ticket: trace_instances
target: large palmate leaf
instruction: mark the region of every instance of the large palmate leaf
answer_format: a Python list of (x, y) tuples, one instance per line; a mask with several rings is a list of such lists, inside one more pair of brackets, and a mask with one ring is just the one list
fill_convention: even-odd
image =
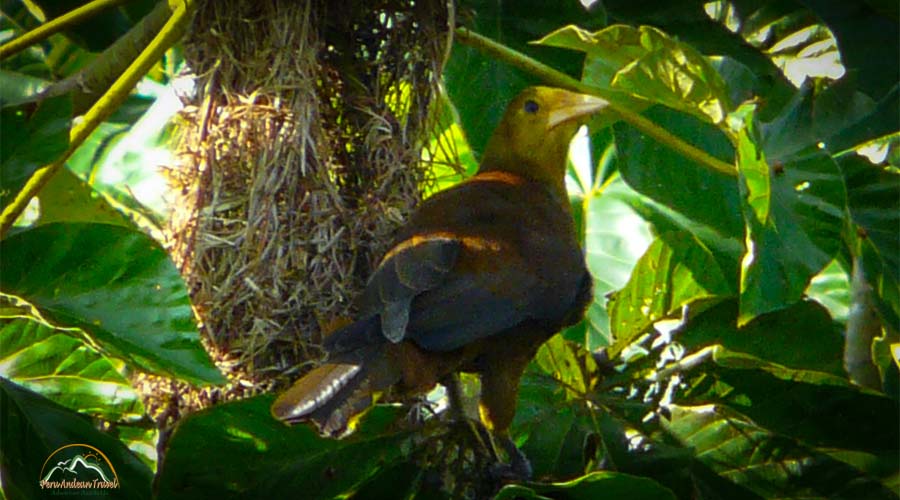
[(784, 162), (808, 155), (811, 148), (821, 149), (835, 154), (886, 134), (896, 131), (900, 118), (885, 115), (882, 107), (863, 94), (855, 90), (854, 79), (850, 76), (823, 88), (807, 84), (801, 88), (778, 116), (760, 126), (761, 139), (759, 143), (770, 160)]
[(593, 387), (597, 373), (596, 365), (583, 348), (574, 343), (565, 341), (562, 336), (557, 335), (549, 340), (539, 351), (522, 382), (520, 399), (513, 428), (517, 439), (524, 442), (522, 449), (531, 460), (536, 477), (569, 477), (584, 473), (591, 457), (586, 457), (583, 449), (587, 436), (599, 434), (595, 412), (587, 402), (588, 393)]
[[(710, 170), (684, 157), (625, 124), (616, 124), (614, 128), (619, 156), (618, 165), (624, 179), (635, 190), (676, 213), (676, 217), (669, 217), (677, 226), (689, 230), (714, 253), (726, 276), (733, 276), (738, 272), (734, 260), (741, 252), (744, 233), (738, 184), (735, 177)], [(735, 151), (726, 136), (715, 127), (690, 116), (656, 106), (647, 111), (647, 116), (676, 135), (724, 161), (731, 162)]]
[(843, 156), (838, 161), (847, 186), (850, 215), (853, 223), (865, 231), (865, 236), (879, 249), (895, 278), (900, 278), (900, 240), (897, 236), (897, 231), (900, 226), (900, 174), (886, 165), (875, 165), (860, 155), (852, 154)]
[(37, 196), (40, 203), (40, 214), (35, 224), (39, 225), (54, 222), (94, 222), (124, 226), (130, 226), (128, 219), (84, 181), (80, 179), (67, 168), (63, 168), (55, 174)]
[(85, 223), (52, 223), (16, 234), (0, 241), (0, 291), (22, 298), (38, 308), (42, 315), (58, 326), (80, 328), (103, 350), (145, 370), (172, 375), (197, 383), (219, 383), (225, 380), (213, 365), (201, 344), (183, 280), (174, 265), (160, 246), (144, 234), (119, 226)]
[[(539, 44), (582, 51), (586, 54), (582, 80), (586, 83), (611, 92), (610, 98), (636, 97), (683, 111), (713, 123), (720, 123), (732, 108), (724, 83), (709, 61), (690, 46), (679, 42), (657, 29), (647, 26), (636, 28), (624, 25), (613, 25), (593, 34), (575, 26), (569, 26), (548, 35)], [(634, 102), (625, 98), (624, 105)]]
[[(613, 21), (634, 24), (645, 24), (657, 27), (683, 43), (688, 44), (707, 57), (724, 56), (737, 62), (748, 69), (754, 76), (752, 84), (752, 95), (765, 96), (765, 101), (760, 104), (764, 113), (776, 113), (793, 92), (793, 87), (769, 54), (761, 50), (754, 36), (759, 29), (771, 28), (770, 22), (804, 9), (801, 5), (790, 1), (776, 0), (761, 2), (754, 0), (745, 3), (739, 0), (730, 2), (683, 2), (677, 4), (660, 0), (637, 2), (626, 0), (607, 0), (603, 3)], [(749, 96), (743, 96), (738, 100), (732, 100), (737, 105)]]
[(879, 99), (900, 81), (900, 46), (896, 43), (900, 34), (900, 23), (897, 22), (898, 10), (896, 3), (890, 2), (832, 2), (825, 0), (806, 0), (802, 2), (824, 21), (837, 39), (843, 65), (851, 72), (858, 74), (860, 90), (875, 99)]
[(754, 105), (746, 105), (732, 117), (738, 140), (738, 163), (741, 179), (743, 210), (747, 226), (747, 251), (742, 262), (741, 277), (741, 312), (738, 323), (745, 323), (757, 315), (782, 308), (799, 300), (811, 279), (833, 259), (839, 248), (846, 203), (846, 192), (838, 167), (832, 158), (821, 152), (813, 152), (804, 157), (793, 159), (771, 170), (765, 153), (760, 149), (753, 119)]
[(713, 345), (721, 345), (730, 351), (748, 354), (758, 358), (792, 368), (818, 371), (838, 376), (844, 375), (840, 354), (843, 348), (843, 339), (840, 331), (822, 305), (810, 300), (802, 301), (788, 308), (762, 315), (745, 325), (737, 327), (738, 304), (736, 300), (728, 300), (691, 319), (687, 327), (676, 340), (690, 351)]

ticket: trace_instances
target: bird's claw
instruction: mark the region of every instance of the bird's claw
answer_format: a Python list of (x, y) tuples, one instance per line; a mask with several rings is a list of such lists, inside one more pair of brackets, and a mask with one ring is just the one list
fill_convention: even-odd
[(514, 460), (509, 463), (505, 463), (499, 462), (490, 467), (489, 472), (491, 479), (497, 483), (505, 483), (526, 481), (531, 479), (533, 471), (530, 462), (526, 459), (520, 461)]
[(529, 480), (532, 476), (533, 470), (529, 460), (513, 441), (507, 437), (502, 437), (500, 441), (509, 458), (509, 463), (503, 463), (498, 461), (491, 469), (491, 476), (496, 480), (504, 482)]

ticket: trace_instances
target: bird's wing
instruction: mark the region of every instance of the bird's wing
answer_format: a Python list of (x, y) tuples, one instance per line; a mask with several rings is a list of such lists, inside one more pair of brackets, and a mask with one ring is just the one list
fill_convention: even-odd
[(449, 351), (506, 329), (526, 319), (529, 302), (534, 297), (536, 281), (516, 259), (496, 246), (487, 245), (454, 236), (433, 236), (428, 238), (415, 237), (400, 243), (389, 252), (371, 278), (363, 295), (362, 312), (367, 315), (380, 315), (382, 333), (390, 341), (412, 340), (426, 350)]

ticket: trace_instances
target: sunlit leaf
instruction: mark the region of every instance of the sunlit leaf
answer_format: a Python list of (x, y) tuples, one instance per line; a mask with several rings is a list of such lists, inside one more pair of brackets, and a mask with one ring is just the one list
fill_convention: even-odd
[(675, 316), (680, 318), (682, 307), (699, 301), (720, 300), (735, 293), (734, 286), (725, 276), (710, 252), (687, 233), (668, 233), (657, 237), (638, 262), (627, 285), (615, 295), (611, 309), (611, 322), (616, 339), (616, 343), (609, 353), (614, 356), (657, 321)]
[(788, 437), (771, 432), (738, 413), (718, 405), (672, 406), (671, 418), (665, 421), (667, 431), (686, 446), (692, 447), (700, 458), (721, 475), (765, 497), (773, 496), (847, 498), (896, 498), (891, 491), (859, 470)]
[(625, 96), (638, 97), (692, 114), (713, 123), (720, 123), (730, 110), (731, 106), (723, 81), (707, 60), (689, 45), (681, 44), (658, 29), (647, 26), (636, 28), (624, 25), (613, 25), (593, 34), (574, 26), (569, 26), (553, 33), (541, 40), (541, 44), (586, 52), (583, 81), (601, 88), (622, 92)]
[(836, 259), (829, 263), (821, 272), (812, 278), (805, 294), (825, 306), (835, 321), (846, 322), (850, 303), (849, 279), (848, 274)]
[(897, 4), (890, 2), (833, 2), (826, 0), (808, 0), (803, 2), (830, 28), (837, 40), (843, 64), (847, 69), (859, 75), (860, 89), (875, 99), (879, 99), (900, 81), (900, 44), (895, 43), (900, 35), (900, 26), (897, 21)]
[[(740, 412), (768, 430), (798, 439), (809, 445), (831, 449), (844, 449), (871, 452), (889, 457), (895, 447), (891, 438), (900, 436), (900, 430), (891, 427), (891, 422), (900, 417), (900, 408), (897, 401), (880, 394), (860, 388), (843, 377), (814, 370), (796, 369), (763, 360), (754, 356), (716, 345), (705, 350), (710, 353), (702, 373), (687, 372), (685, 397), (691, 401), (720, 403)], [(895, 454), (893, 460), (900, 461)]]
[(135, 366), (150, 371), (180, 377), (195, 383), (220, 383), (225, 380), (212, 363), (201, 344), (183, 280), (166, 253), (158, 244), (144, 234), (118, 226), (83, 223), (52, 223), (15, 234), (0, 241), (0, 288), (5, 293), (26, 299), (57, 325), (81, 328), (105, 352), (124, 359)]
[(738, 323), (743, 324), (758, 315), (785, 307), (799, 300), (811, 279), (833, 259), (838, 249), (844, 222), (843, 208), (846, 204), (846, 191), (836, 164), (827, 154), (816, 152), (771, 168), (757, 142), (752, 105), (747, 105), (733, 115), (738, 142), (738, 164), (745, 204), (743, 210), (747, 226), (747, 250), (741, 266), (741, 312)]
[(23, 319), (3, 319), (0, 338), (0, 374), (57, 403), (76, 411), (114, 421), (125, 421), (138, 419), (144, 412), (143, 405), (127, 379), (121, 375), (121, 363), (116, 363), (104, 357), (81, 341), (34, 321)]
[(127, 218), (110, 205), (103, 197), (69, 170), (64, 167), (53, 176), (37, 196), (40, 202), (40, 215), (35, 224), (39, 225), (54, 222), (93, 222), (111, 224), (127, 227), (131, 225)]

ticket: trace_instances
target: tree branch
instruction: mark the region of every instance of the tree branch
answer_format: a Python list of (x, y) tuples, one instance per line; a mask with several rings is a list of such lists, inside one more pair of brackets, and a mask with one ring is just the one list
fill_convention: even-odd
[(0, 238), (3, 237), (31, 200), (63, 165), (68, 158), (103, 121), (110, 116), (127, 97), (136, 84), (163, 56), (166, 51), (180, 39), (186, 28), (194, 7), (193, 0), (183, 0), (172, 9), (173, 0), (167, 4), (172, 11), (171, 17), (148, 45), (114, 83), (83, 116), (81, 121), (72, 127), (70, 134), (70, 144), (66, 151), (52, 163), (37, 169), (22, 189), (0, 215)]
[[(456, 38), (462, 43), (477, 49), (501, 61), (508, 63), (536, 76), (550, 85), (582, 93), (594, 95), (609, 100), (609, 95), (602, 89), (585, 84), (542, 63), (495, 41), (464, 28), (456, 28)], [(643, 116), (610, 102), (609, 108), (624, 121), (650, 137), (692, 160), (712, 170), (731, 176), (737, 176), (736, 167), (712, 156), (704, 151), (689, 144)]]
[(0, 60), (5, 59), (32, 45), (40, 42), (61, 31), (78, 24), (83, 21), (92, 17), (109, 8), (125, 2), (127, 0), (95, 0), (91, 2), (49, 21), (1, 46), (0, 47)]

